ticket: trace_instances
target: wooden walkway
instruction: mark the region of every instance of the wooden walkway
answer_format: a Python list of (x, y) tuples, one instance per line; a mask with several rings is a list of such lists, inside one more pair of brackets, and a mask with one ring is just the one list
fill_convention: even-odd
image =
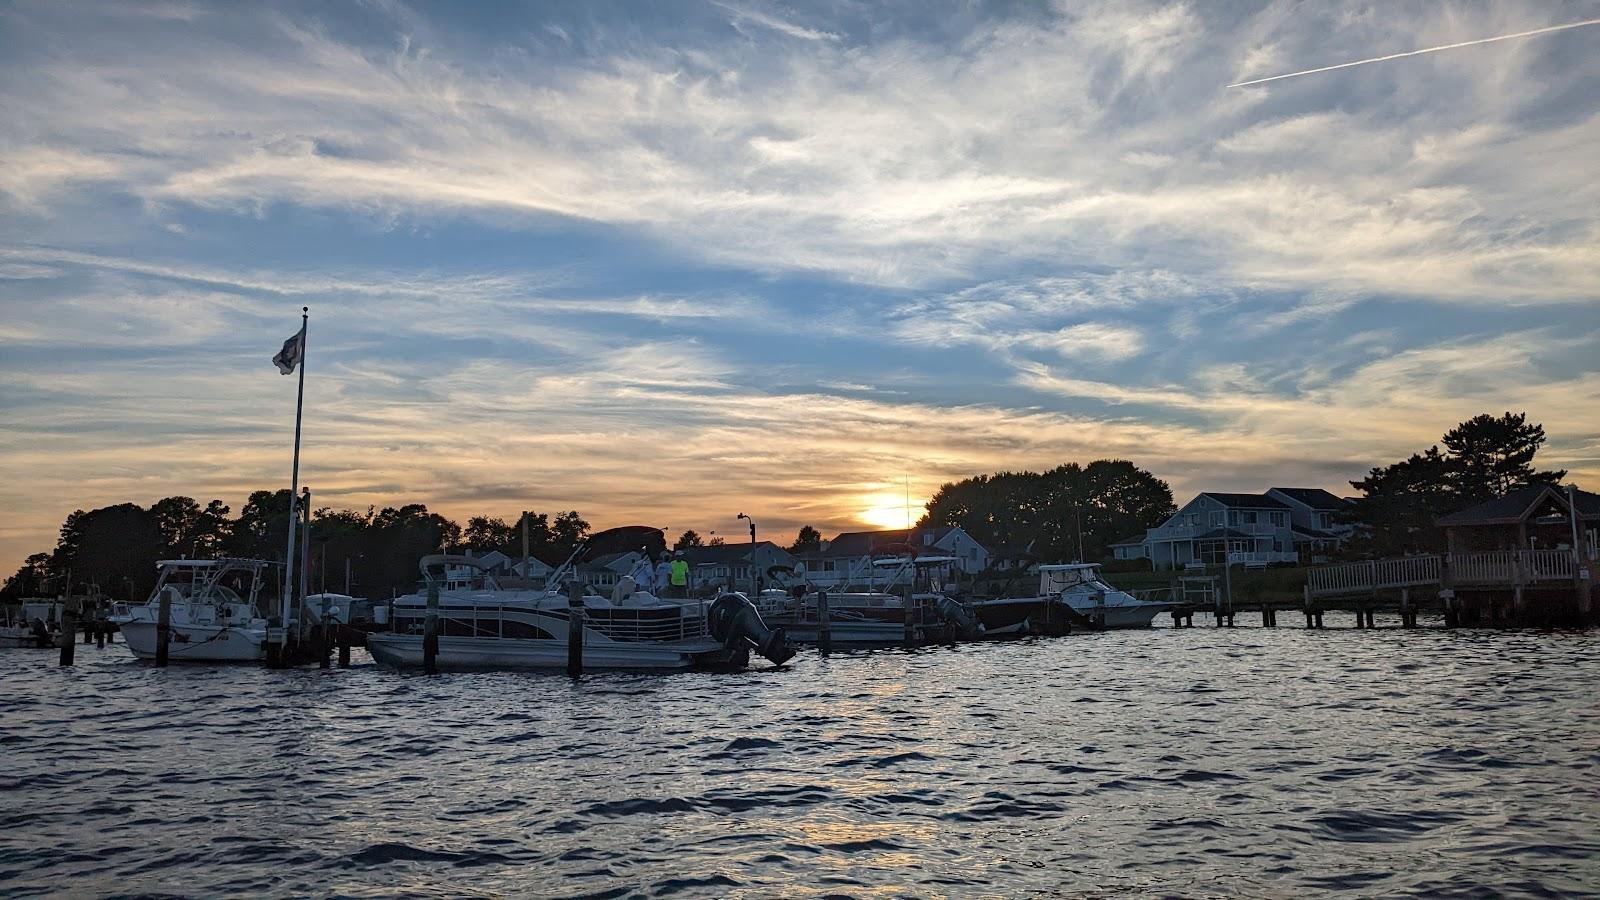
[(1355, 613), (1358, 627), (1374, 627), (1377, 611), (1398, 613), (1403, 627), (1416, 627), (1418, 613), (1431, 610), (1442, 614), (1445, 624), (1547, 622), (1571, 619), (1573, 624), (1593, 620), (1593, 605), (1590, 601), (1590, 587), (1570, 550), (1521, 550), (1458, 554), (1439, 554), (1337, 564), (1310, 569), (1301, 601), (1290, 600), (1231, 602), (1215, 587), (1199, 596), (1191, 592), (1189, 582), (1209, 579), (1180, 579), (1170, 595), (1179, 603), (1171, 612), (1176, 625), (1192, 625), (1194, 612), (1213, 614), (1219, 625), (1232, 625), (1237, 612), (1260, 612), (1263, 625), (1276, 625), (1278, 611), (1303, 612), (1307, 627), (1322, 627), (1323, 613), (1338, 610)]
[(1509, 589), (1544, 584), (1555, 586), (1573, 581), (1576, 574), (1574, 557), (1570, 550), (1519, 550), (1461, 554), (1429, 555), (1331, 565), (1309, 570), (1307, 592), (1312, 599), (1338, 597), (1404, 589), (1435, 587), (1442, 590), (1457, 588)]

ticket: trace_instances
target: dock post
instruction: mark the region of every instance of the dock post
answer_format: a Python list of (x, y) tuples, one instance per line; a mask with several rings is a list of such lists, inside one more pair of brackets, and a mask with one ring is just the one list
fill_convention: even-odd
[[(164, 668), (168, 663), (168, 659), (171, 631), (171, 594), (169, 590), (162, 590), (159, 602), (156, 635), (155, 666)], [(268, 636), (270, 647), (270, 628)]]
[(831, 625), (828, 592), (824, 590), (818, 592), (817, 604), (818, 616), (818, 641), (819, 649), (824, 653), (831, 651)]
[(1400, 602), (1401, 622), (1403, 628), (1412, 628), (1416, 626), (1415, 613), (1410, 600), (1409, 592), (1409, 588), (1401, 588)]
[(77, 603), (69, 596), (63, 604), (60, 640), (59, 666), (69, 667), (74, 664), (75, 652), (77, 637)]
[(573, 678), (581, 677), (583, 673), (584, 635), (584, 614), (583, 585), (575, 582), (568, 586), (568, 643), (567, 674)]
[(913, 613), (916, 603), (913, 592), (913, 586), (909, 584), (904, 588), (903, 611), (903, 645), (912, 646), (914, 642), (915, 632), (915, 625), (913, 621)]
[(423, 639), (423, 666), (425, 674), (431, 675), (438, 674), (437, 657), (439, 645), (439, 589), (437, 583), (430, 579), (428, 590)]
[(348, 626), (341, 626), (338, 632), (338, 667), (342, 669), (349, 669), (351, 662), (351, 643)]

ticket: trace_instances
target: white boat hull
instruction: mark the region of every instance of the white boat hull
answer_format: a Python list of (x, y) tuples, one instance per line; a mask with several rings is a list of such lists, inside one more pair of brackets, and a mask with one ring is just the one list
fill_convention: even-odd
[[(440, 636), (436, 664), (441, 669), (564, 669), (567, 663), (567, 645), (565, 639), (508, 639)], [(583, 664), (586, 670), (608, 669), (625, 670), (685, 670), (693, 667), (701, 657), (717, 654), (724, 648), (710, 639), (676, 642), (644, 642), (636, 643), (601, 641), (585, 642)], [(367, 637), (368, 650), (379, 663), (402, 668), (420, 668), (423, 664), (423, 639), (421, 635), (373, 633)]]
[[(190, 624), (172, 626), (168, 649), (168, 661), (246, 662), (265, 660), (265, 630), (245, 627)], [(153, 623), (135, 620), (120, 622), (120, 629), (128, 648), (140, 659), (155, 659), (158, 627)]]
[(1151, 628), (1155, 616), (1171, 608), (1171, 604), (1157, 603), (1139, 603), (1132, 605), (1108, 606), (1103, 609), (1104, 621), (1100, 622), (1101, 609), (1092, 605), (1083, 605), (1071, 604), (1076, 611), (1100, 623), (1103, 628), (1112, 629)]

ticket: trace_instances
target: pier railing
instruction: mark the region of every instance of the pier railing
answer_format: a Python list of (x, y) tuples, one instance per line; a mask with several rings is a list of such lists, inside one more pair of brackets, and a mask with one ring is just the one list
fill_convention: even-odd
[(1538, 583), (1566, 581), (1574, 578), (1574, 560), (1571, 550), (1513, 550), (1474, 553), (1419, 556), (1338, 564), (1311, 569), (1308, 573), (1307, 587), (1311, 596), (1331, 596), (1397, 589), (1442, 585), (1447, 575), (1452, 584), (1477, 587), (1513, 587)]

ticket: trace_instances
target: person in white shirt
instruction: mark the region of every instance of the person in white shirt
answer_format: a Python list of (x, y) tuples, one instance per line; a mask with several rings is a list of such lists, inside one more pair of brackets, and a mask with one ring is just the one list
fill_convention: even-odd
[(640, 558), (634, 565), (629, 574), (635, 583), (637, 590), (654, 593), (654, 566), (647, 551), (641, 551)]
[(672, 567), (670, 558), (664, 551), (655, 565), (653, 583), (653, 593), (657, 596), (664, 596), (668, 593), (671, 582), (671, 573)]

